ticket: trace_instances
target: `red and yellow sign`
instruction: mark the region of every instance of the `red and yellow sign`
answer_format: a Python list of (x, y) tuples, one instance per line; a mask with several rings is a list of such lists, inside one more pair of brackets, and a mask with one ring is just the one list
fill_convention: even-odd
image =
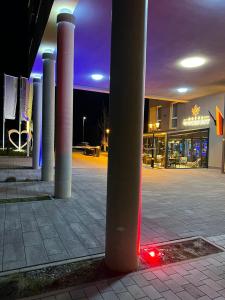
[(223, 115), (218, 106), (216, 106), (216, 131), (218, 136), (222, 136), (223, 134), (223, 125), (224, 119)]

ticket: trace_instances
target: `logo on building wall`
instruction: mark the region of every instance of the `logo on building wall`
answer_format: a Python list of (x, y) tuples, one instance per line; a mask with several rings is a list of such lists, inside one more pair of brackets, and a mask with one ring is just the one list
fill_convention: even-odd
[(196, 117), (200, 114), (201, 109), (200, 106), (196, 105), (194, 105), (194, 107), (192, 109), (192, 114), (195, 118)]
[(183, 120), (183, 125), (186, 126), (190, 126), (188, 127), (195, 126), (202, 126), (209, 125), (210, 123), (210, 117), (208, 116), (204, 116), (200, 115), (201, 110), (200, 106), (196, 105), (195, 104), (192, 108), (192, 117), (190, 117), (186, 119)]

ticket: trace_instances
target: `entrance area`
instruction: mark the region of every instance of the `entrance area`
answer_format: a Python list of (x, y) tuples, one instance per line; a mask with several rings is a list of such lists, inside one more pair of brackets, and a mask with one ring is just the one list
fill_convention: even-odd
[(199, 129), (201, 130), (178, 131), (163, 133), (148, 134), (144, 135), (143, 152), (143, 163), (151, 166), (157, 168), (208, 168), (208, 159), (209, 137), (209, 129)]
[(184, 132), (179, 132), (168, 134), (167, 153), (167, 167), (170, 168), (208, 168), (208, 152), (209, 130), (207, 129), (205, 130), (190, 131)]

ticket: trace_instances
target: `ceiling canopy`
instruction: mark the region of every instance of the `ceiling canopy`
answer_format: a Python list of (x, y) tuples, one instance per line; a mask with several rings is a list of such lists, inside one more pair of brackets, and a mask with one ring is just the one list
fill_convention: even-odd
[[(149, 7), (146, 82), (146, 97), (160, 99), (172, 99), (189, 100), (206, 95), (225, 92), (225, 0), (220, 0), (149, 0)], [(99, 91), (108, 92), (109, 88), (110, 54), (111, 16), (111, 0), (80, 0), (77, 4), (75, 0), (59, 0), (54, 3), (47, 28), (33, 68), (33, 73), (41, 73), (42, 69), (41, 54), (43, 47), (54, 47), (56, 28), (54, 17), (63, 7), (69, 7), (76, 17), (75, 44), (74, 84), (76, 88)], [(182, 61), (187, 58), (193, 59), (188, 61)]]

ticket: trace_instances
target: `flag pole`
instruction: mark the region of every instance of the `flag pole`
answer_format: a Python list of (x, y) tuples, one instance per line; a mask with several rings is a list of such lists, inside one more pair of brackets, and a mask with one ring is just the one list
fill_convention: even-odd
[(30, 148), (29, 146), (29, 142), (30, 130), (29, 121), (26, 122), (27, 124), (26, 123), (27, 127), (27, 157), (29, 157), (29, 153), (30, 155), (29, 151), (30, 153), (29, 149), (30, 151), (29, 147)]
[(6, 85), (5, 72), (4, 74), (4, 97), (3, 112), (3, 129), (2, 140), (3, 152), (5, 149), (5, 83)]
[(3, 152), (5, 149), (5, 119), (3, 115), (3, 131), (2, 140)]
[(19, 97), (19, 151), (21, 151), (21, 85), (22, 81), (20, 76), (20, 81), (19, 88), (20, 86)]

